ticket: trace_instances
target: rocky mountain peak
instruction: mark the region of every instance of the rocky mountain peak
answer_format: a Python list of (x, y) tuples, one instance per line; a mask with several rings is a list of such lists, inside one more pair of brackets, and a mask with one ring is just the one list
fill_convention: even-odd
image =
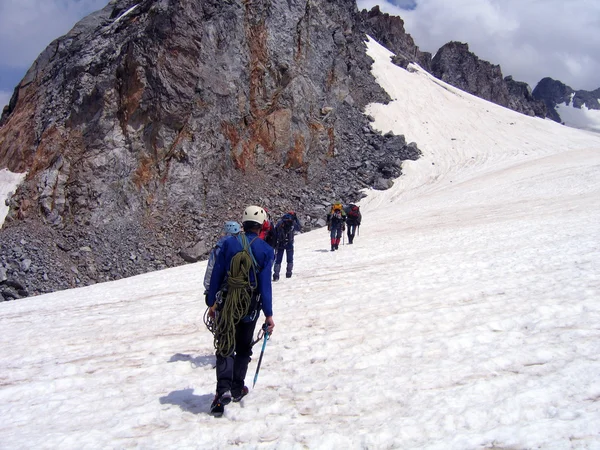
[(412, 62), (416, 63), (426, 70), (430, 72), (431, 57), (430, 53), (420, 51), (410, 34), (406, 33), (403, 20), (399, 17), (390, 15), (386, 13), (382, 13), (378, 6), (374, 6), (370, 11), (362, 10), (360, 14), (365, 32), (372, 37), (395, 54), (394, 62), (401, 67), (405, 68)]
[(433, 58), (431, 65), (431, 71), (434, 76), (456, 87), (479, 97), (528, 115), (545, 117), (545, 108), (542, 102), (535, 100), (532, 95), (529, 86), (525, 83), (517, 82), (510, 77), (503, 78), (500, 66), (492, 64), (479, 58), (469, 50), (468, 44), (454, 41), (448, 43), (441, 47)]
[(544, 102), (548, 111), (548, 117), (562, 124), (562, 120), (556, 108), (559, 104), (571, 105), (575, 108), (581, 109), (584, 105), (587, 109), (600, 110), (600, 88), (593, 91), (579, 90), (575, 90), (560, 81), (547, 77), (542, 79), (534, 89), (533, 94), (534, 98)]

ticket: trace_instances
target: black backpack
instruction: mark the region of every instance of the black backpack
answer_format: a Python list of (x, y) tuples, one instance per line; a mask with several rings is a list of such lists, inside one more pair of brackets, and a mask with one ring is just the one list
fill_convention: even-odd
[(282, 248), (288, 245), (290, 238), (290, 234), (293, 228), (293, 223), (291, 219), (287, 220), (285, 219), (276, 227), (277, 241), (277, 247)]

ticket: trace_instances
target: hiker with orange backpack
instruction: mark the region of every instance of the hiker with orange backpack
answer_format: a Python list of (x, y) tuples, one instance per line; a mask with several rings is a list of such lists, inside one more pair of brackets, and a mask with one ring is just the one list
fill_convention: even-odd
[(333, 204), (330, 212), (327, 216), (327, 228), (330, 232), (331, 246), (331, 251), (338, 250), (340, 241), (345, 230), (345, 225), (346, 217), (341, 202)]

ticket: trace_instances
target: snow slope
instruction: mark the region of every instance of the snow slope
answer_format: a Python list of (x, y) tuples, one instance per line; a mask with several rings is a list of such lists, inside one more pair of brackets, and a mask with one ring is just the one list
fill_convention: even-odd
[[(267, 347), (257, 385), (241, 403), (228, 406), (224, 418), (216, 419), (207, 414), (215, 387), (211, 337), (202, 324), (204, 262), (99, 285), (0, 304), (0, 448), (137, 448), (219, 449), (236, 447), (258, 449), (476, 449), (489, 448), (600, 449), (600, 203), (600, 136), (526, 117), (461, 92), (413, 67), (410, 73), (389, 63), (389, 52), (371, 40), (368, 45), (376, 78), (395, 100), (387, 105), (369, 105), (377, 129), (403, 134), (423, 150), (423, 159), (403, 164), (404, 174), (389, 191), (371, 192), (361, 205), (364, 218), (359, 238), (332, 254), (325, 229), (297, 236), (295, 276), (274, 284), (276, 330)], [(257, 358), (251, 363), (247, 383), (252, 383)]]

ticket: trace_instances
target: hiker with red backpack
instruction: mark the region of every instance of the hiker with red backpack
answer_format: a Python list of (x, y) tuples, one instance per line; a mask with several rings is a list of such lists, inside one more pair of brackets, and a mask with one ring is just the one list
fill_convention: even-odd
[(259, 234), (259, 237), (266, 242), (272, 247), (275, 248), (276, 237), (275, 232), (275, 227), (273, 222), (271, 218), (270, 212), (265, 207), (264, 210), (267, 215), (267, 220), (264, 221), (263, 225)]
[(273, 248), (257, 236), (267, 216), (263, 208), (256, 206), (249, 206), (244, 211), (242, 221), (243, 232), (228, 238), (224, 241), (215, 261), (206, 298), (207, 312), (205, 318), (206, 325), (213, 334), (216, 353), (216, 394), (210, 408), (211, 414), (217, 417), (224, 415), (224, 406), (232, 402), (238, 402), (249, 392), (245, 384), (245, 378), (252, 353), (253, 335), (262, 308), (265, 317), (265, 333), (271, 334), (275, 325), (273, 320), (271, 272), (274, 258)]
[(284, 253), (286, 254), (286, 278), (292, 277), (294, 250), (294, 237), (295, 233), (301, 231), (301, 225), (294, 211), (290, 211), (282, 216), (275, 226), (275, 247), (276, 251), (275, 262), (273, 269), (273, 281), (278, 281)]
[(327, 216), (327, 228), (330, 232), (331, 246), (331, 251), (338, 250), (340, 241), (345, 230), (345, 225), (346, 217), (341, 203), (336, 203), (332, 205), (331, 212)]
[(349, 244), (353, 244), (356, 233), (360, 226), (362, 217), (360, 210), (358, 206), (353, 204), (348, 204), (344, 209), (346, 213), (346, 219), (348, 242)]

